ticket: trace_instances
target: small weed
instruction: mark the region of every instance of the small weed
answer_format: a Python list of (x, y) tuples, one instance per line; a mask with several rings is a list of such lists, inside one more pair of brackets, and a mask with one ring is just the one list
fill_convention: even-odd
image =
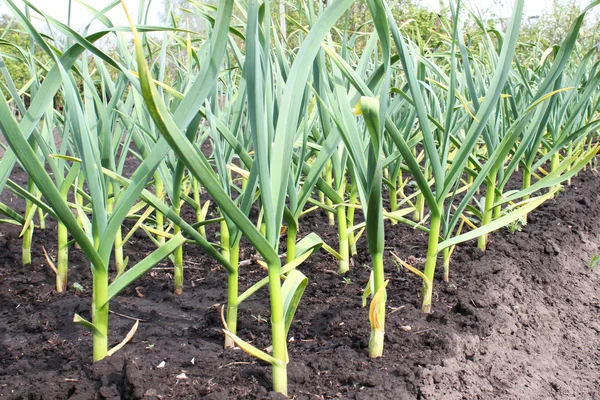
[(592, 270), (593, 271), (600, 261), (600, 255), (596, 254), (591, 259), (588, 266), (590, 270)]
[(509, 225), (507, 227), (510, 233), (521, 232), (523, 228), (527, 223), (525, 217), (521, 217), (513, 222)]
[(85, 289), (84, 288), (80, 283), (76, 282), (75, 281), (72, 285), (73, 288), (79, 293), (85, 293)]
[(260, 315), (254, 316), (256, 315), (251, 315), (259, 324), (264, 322), (264, 323), (268, 322), (268, 320)]

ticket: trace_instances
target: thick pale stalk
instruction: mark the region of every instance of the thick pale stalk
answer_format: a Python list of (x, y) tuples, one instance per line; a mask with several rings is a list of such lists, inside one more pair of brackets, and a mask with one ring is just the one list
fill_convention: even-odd
[(263, 209), (261, 205), (256, 227), (257, 226), (258, 227), (260, 232), (262, 236), (266, 236), (266, 224), (264, 220), (264, 207)]
[(338, 274), (344, 274), (349, 271), (350, 248), (349, 244), (349, 240), (347, 230), (347, 225), (346, 206), (340, 206), (337, 208), (337, 212), (339, 247), (339, 253), (341, 257), (338, 262)]
[(415, 205), (415, 209), (413, 213), (413, 219), (415, 222), (419, 222), (423, 220), (424, 216), (425, 198), (420, 192), (417, 196), (416, 204)]
[(383, 356), (385, 334), (384, 330), (380, 329), (372, 329), (369, 344), (369, 358), (379, 358)]
[(264, 236), (266, 236), (266, 224), (263, 220), (260, 225), (260, 233)]
[[(326, 164), (325, 171), (325, 180), (328, 186), (332, 187), (333, 185), (333, 169), (330, 161)], [(328, 217), (329, 225), (333, 226), (335, 223), (335, 216), (332, 212), (328, 212)], [(331, 207), (333, 204), (332, 200), (327, 197), (325, 200), (326, 204), (326, 205)]]
[[(347, 226), (354, 227), (354, 223), (355, 207), (352, 207), (357, 204), (358, 194), (358, 190), (356, 186), (352, 186), (350, 194), (349, 202), (350, 206), (347, 211)], [(356, 244), (355, 235), (354, 230), (348, 234), (348, 240), (349, 244), (352, 243), (350, 246), (350, 253), (353, 257), (358, 254)]]
[(221, 253), (226, 259), (230, 259), (230, 235), (229, 230), (225, 221), (221, 221), (220, 224), (220, 232), (221, 250), (222, 248)]
[(117, 277), (123, 274), (125, 270), (124, 254), (123, 249), (123, 244), (122, 229), (119, 227), (117, 230), (115, 237), (114, 250), (115, 263), (117, 272)]
[[(228, 275), (228, 294), (227, 317), (226, 316), (228, 330), (232, 332), (232, 333), (236, 333), (237, 329), (238, 300), (238, 273), (236, 272)], [(224, 348), (234, 348), (235, 344), (233, 340), (230, 336), (226, 335), (225, 336)]]
[[(192, 178), (192, 182), (193, 198), (196, 203), (199, 207), (195, 210), (196, 218), (197, 222), (203, 222), (204, 218), (202, 211), (200, 192), (199, 184), (196, 178)], [(206, 239), (206, 231), (204, 226), (200, 226), (198, 229), (199, 233)]]
[[(287, 366), (285, 365), (279, 366), (281, 365), (273, 365), (272, 369), (273, 391), (287, 396)], [(285, 332), (284, 328), (280, 329), (277, 331)], [(283, 323), (279, 324), (283, 327)]]
[[(496, 199), (496, 178), (497, 174), (495, 172), (490, 174), (487, 181), (486, 190), (485, 206), (481, 226), (484, 226), (490, 223), (492, 220), (494, 209), (493, 205)], [(483, 234), (478, 239), (478, 246), (481, 250), (485, 251), (487, 247), (488, 234)]]
[(554, 172), (559, 166), (560, 162), (560, 156), (558, 152), (555, 152), (552, 156), (551, 161), (551, 165), (550, 172)]
[[(46, 229), (46, 215), (42, 209), (40, 208), (38, 208), (38, 214), (39, 224), (39, 228), (43, 230)], [(41, 196), (41, 193), (38, 195)]]
[[(348, 235), (347, 231), (348, 225), (346, 206), (339, 205), (336, 210), (338, 231), (339, 246), (339, 253), (341, 257), (338, 263), (338, 273), (345, 274), (349, 269), (349, 264), (350, 252)], [(344, 198), (346, 186), (345, 182), (342, 182), (337, 192), (343, 200)]]
[[(68, 246), (69, 239), (68, 238), (68, 229), (62, 220), (58, 219), (57, 224), (57, 259), (56, 268), (57, 272), (56, 281), (56, 288), (57, 292), (61, 292), (67, 289), (69, 249)], [(66, 202), (70, 185), (63, 185), (60, 192)]]
[[(83, 189), (85, 180), (82, 172), (81, 171), (77, 180), (77, 189), (75, 193), (75, 202), (81, 210), (84, 208), (84, 199), (81, 193), (83, 193)], [(77, 218), (81, 227), (86, 225), (83, 214), (83, 213), (77, 213)]]
[[(415, 209), (413, 213), (413, 221), (418, 222), (422, 221), (424, 217), (425, 199), (424, 195), (420, 191), (418, 192), (415, 204)], [(427, 180), (428, 178), (428, 166), (426, 162), (424, 171), (424, 175)], [(413, 153), (416, 157), (416, 149), (413, 149)]]
[[(230, 253), (230, 264), (235, 268), (235, 272), (228, 274), (228, 295), (227, 314), (226, 318), (228, 330), (235, 334), (237, 331), (237, 321), (239, 302), (238, 298), (239, 292), (239, 276), (238, 272), (239, 256), (239, 242), (232, 246)], [(230, 336), (225, 335), (225, 339), (224, 348), (234, 348), (235, 344)]]
[[(389, 189), (390, 209), (391, 213), (397, 210), (398, 209), (398, 205), (397, 190), (396, 186), (391, 186)], [(396, 226), (397, 222), (397, 221), (393, 219), (391, 219), (391, 224)]]
[[(522, 178), (522, 188), (523, 190), (528, 189), (531, 185), (531, 179), (532, 175), (531, 172), (531, 167), (526, 165), (523, 169)], [(523, 200), (528, 200), (530, 197), (530, 195), (525, 195), (524, 197), (523, 195)], [(523, 217), (525, 222), (527, 222), (528, 215), (526, 213)]]
[[(26, 265), (31, 263), (31, 243), (32, 245), (34, 227), (33, 220), (28, 225), (27, 229), (25, 229), (23, 233), (22, 246), (22, 265)], [(29, 203), (27, 207), (29, 209)]]
[[(572, 157), (573, 153), (573, 147), (571, 146), (569, 146), (567, 153), (566, 158), (569, 159)], [(572, 182), (572, 177), (569, 177), (567, 181), (567, 185), (570, 186), (571, 186)]]
[[(34, 227), (33, 218), (28, 226), (23, 228), (22, 249), (22, 264), (26, 265), (31, 263), (31, 243), (32, 245)], [(32, 201), (26, 200), (25, 216), (29, 216), (35, 206)], [(35, 194), (36, 189), (32, 179), (29, 177), (28, 182), (27, 189), (29, 193)]]
[(56, 280), (56, 288), (57, 292), (63, 292), (67, 286), (68, 264), (68, 231), (65, 225), (59, 220), (57, 223), (57, 260), (56, 267), (57, 271)]
[[(369, 357), (374, 358), (382, 357), (384, 347), (385, 325), (385, 317), (386, 295), (384, 295), (377, 305), (376, 313), (377, 313), (378, 326), (372, 326), (369, 344)], [(372, 258), (373, 268), (374, 285), (375, 293), (378, 293), (379, 289), (384, 285), (385, 278), (384, 275), (383, 252), (371, 253)]]
[[(467, 179), (467, 183), (470, 187), (473, 183), (475, 178), (473, 174), (469, 173)], [(473, 165), (469, 160), (467, 163), (468, 168), (472, 170), (473, 170)]]
[[(530, 168), (523, 168), (523, 173), (522, 180), (523, 180), (522, 184), (522, 188), (523, 190), (528, 189), (531, 185), (531, 178), (532, 176)], [(530, 198), (530, 194), (523, 196), (523, 200), (524, 198), (526, 200)]]
[(288, 360), (287, 345), (284, 316), (280, 274), (281, 270), (281, 265), (269, 265), (269, 286), (271, 309), (272, 343), (273, 349), (273, 357), (282, 363), (279, 365), (274, 364), (272, 367), (273, 391), (281, 393), (287, 396), (287, 364)]
[[(552, 156), (551, 161), (550, 172), (554, 172), (560, 165), (560, 156), (558, 152), (555, 152)], [(554, 190), (560, 188), (560, 184), (557, 185), (551, 188), (551, 190)]]
[[(96, 331), (93, 331), (93, 361), (96, 362), (101, 360), (106, 357), (108, 346), (108, 324), (109, 308), (107, 300), (108, 298), (108, 278), (107, 271), (93, 268), (93, 284), (92, 307), (92, 322), (96, 328)], [(106, 303), (103, 307), (99, 305)]]
[[(413, 220), (416, 222), (424, 221), (423, 220), (425, 216), (425, 196), (419, 191), (416, 201), (415, 208), (413, 215)], [(427, 166), (426, 167), (424, 173), (426, 179), (429, 179), (429, 170)]]
[(288, 263), (292, 261), (296, 258), (296, 243), (298, 230), (297, 229), (297, 222), (289, 224), (287, 230), (287, 236), (286, 240), (287, 246), (287, 251), (286, 260)]
[[(173, 253), (173, 267), (174, 289), (175, 294), (181, 294), (183, 290), (184, 276), (183, 265), (183, 246), (179, 246)], [(174, 211), (178, 216), (180, 213), (180, 204), (179, 199), (176, 195), (175, 203), (176, 202), (173, 206)], [(181, 229), (179, 225), (175, 223), (173, 230), (174, 235), (180, 234)]]
[(450, 248), (444, 248), (443, 253), (443, 281), (445, 282), (449, 282), (449, 278), (450, 260)]
[[(183, 246), (179, 246), (173, 253), (174, 261), (174, 276), (174, 290), (175, 294), (180, 295), (183, 290), (184, 277), (183, 266)], [(174, 234), (177, 235), (182, 231), (178, 225), (174, 225)]]
[[(160, 246), (164, 245), (165, 241), (166, 241), (164, 236), (159, 233), (164, 233), (164, 215), (157, 210), (155, 214), (156, 228), (158, 232), (157, 237), (158, 245)], [(158, 173), (154, 173), (155, 183), (155, 187), (156, 195), (160, 200), (164, 200), (164, 184)]]
[[(501, 217), (501, 213), (502, 209), (500, 205), (499, 205), (493, 208), (493, 219), (495, 220)], [(497, 194), (496, 197), (496, 201), (498, 201), (501, 197), (502, 196)]]
[[(115, 265), (118, 277), (124, 273), (125, 266), (124, 262), (123, 245), (123, 241), (121, 227), (117, 231), (115, 236), (114, 249)], [(109, 196), (107, 203), (107, 210), (110, 214), (113, 210), (114, 204), (114, 196)], [(111, 184), (109, 187), (109, 194), (114, 194), (114, 189)]]
[(424, 282), (422, 293), (422, 311), (426, 313), (431, 313), (431, 306), (433, 290), (433, 281), (436, 267), (441, 223), (441, 215), (432, 215), (429, 235), (427, 256), (424, 271), (425, 276), (429, 280), (430, 284), (428, 285)]

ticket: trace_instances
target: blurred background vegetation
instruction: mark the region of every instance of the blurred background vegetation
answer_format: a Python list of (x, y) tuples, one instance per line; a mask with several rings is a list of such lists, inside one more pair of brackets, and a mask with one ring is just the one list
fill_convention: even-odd
[[(530, 15), (525, 22), (521, 34), (518, 57), (525, 65), (544, 56), (551, 55), (558, 49), (554, 48), (565, 38), (568, 29), (580, 12), (580, 2), (576, 0), (551, 0), (545, 11), (537, 15)], [(24, 34), (16, 22), (7, 15), (0, 15), (0, 63), (4, 62), (20, 93), (25, 93), (32, 82), (32, 76), (37, 75), (39, 79), (43, 79), (46, 64), (49, 60), (47, 55), (29, 44), (29, 36)], [(448, 0), (441, 0), (435, 11), (418, 0), (398, 0), (390, 3), (395, 17), (404, 33), (412, 39), (423, 44), (423, 48), (432, 50), (442, 46), (441, 40), (447, 36), (438, 34), (450, 26), (450, 11), (446, 4)], [(196, 10), (216, 9), (217, 0), (159, 0), (159, 18), (162, 25), (171, 26), (187, 29), (196, 33), (192, 39), (193, 43), (201, 42), (212, 22), (204, 19)], [(305, 17), (306, 13), (298, 7), (308, 7), (307, 1), (271, 0), (272, 21), (279, 29), (282, 39), (288, 41), (288, 48), (293, 48), (303, 39), (302, 30), (309, 24)], [(349, 32), (364, 32), (367, 38), (369, 28), (364, 18), (369, 15), (366, 1), (358, 0), (337, 27), (341, 30), (347, 25)], [(487, 23), (487, 29), (504, 31), (508, 18), (495, 15), (493, 10), (497, 10), (511, 0), (491, 0), (496, 5), (485, 8), (484, 15), (475, 14)], [(592, 15), (586, 19), (586, 25), (580, 33), (580, 42), (591, 43), (598, 43), (596, 37), (600, 31), (600, 18), (596, 15)], [(466, 24), (463, 28), (466, 43), (474, 49), (481, 40), (481, 27), (475, 26), (474, 18), (463, 18)], [(311, 0), (314, 8), (326, 7), (331, 0)], [(27, 49), (35, 55), (36, 65), (30, 64), (31, 57), (22, 54), (20, 49)], [(353, 45), (358, 55), (365, 42), (359, 39)], [(0, 84), (4, 91), (6, 83), (4, 77), (0, 75)], [(463, 13), (478, 13), (483, 11), (463, 10)], [(61, 40), (60, 34), (53, 33), (54, 40)], [(242, 24), (243, 18), (239, 10), (237, 16)], [(107, 42), (106, 46), (109, 53), (111, 44)], [(156, 41), (160, 43), (161, 38), (157, 36)], [(185, 34), (181, 33), (182, 39), (185, 40)]]

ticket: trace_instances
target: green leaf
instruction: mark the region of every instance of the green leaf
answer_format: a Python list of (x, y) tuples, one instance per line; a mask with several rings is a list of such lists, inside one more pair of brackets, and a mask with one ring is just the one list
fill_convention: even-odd
[(223, 331), (227, 336), (231, 337), (235, 344), (247, 353), (271, 365), (283, 366), (281, 361), (260, 350), (254, 346), (244, 341), (236, 335), (225, 328)]
[(323, 240), (315, 233), (313, 232), (303, 238), (298, 242), (296, 244), (296, 252), (297, 258), (309, 252), (312, 253), (316, 252), (323, 244)]
[(298, 270), (294, 269), (286, 276), (284, 284), (282, 286), (283, 306), (285, 325), (286, 336), (288, 334), (293, 318), (308, 282), (308, 278)]
[(182, 234), (177, 234), (134, 266), (129, 269), (122, 275), (116, 279), (109, 285), (108, 294), (105, 305), (115, 296), (152, 268), (179, 247), (185, 243), (185, 239)]
[(510, 224), (526, 215), (538, 207), (544, 202), (554, 196), (554, 192), (551, 192), (545, 195), (528, 200), (511, 212), (489, 223), (471, 231), (462, 234), (446, 240), (442, 242), (438, 245), (438, 251), (441, 251), (446, 248), (471, 240), (475, 239), (483, 235), (497, 230)]
[(94, 333), (94, 335), (100, 336), (104, 336), (104, 334), (92, 323), (88, 321), (82, 317), (78, 314), (74, 314), (73, 322), (76, 324), (80, 325)]

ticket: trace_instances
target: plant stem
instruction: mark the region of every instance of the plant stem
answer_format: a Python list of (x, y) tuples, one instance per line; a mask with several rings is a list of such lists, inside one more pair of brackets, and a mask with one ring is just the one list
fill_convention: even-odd
[[(238, 300), (238, 272), (228, 274), (228, 289), (227, 320), (227, 329), (233, 333), (236, 333), (237, 329)], [(224, 348), (234, 348), (235, 344), (233, 340), (229, 335), (225, 335), (225, 339)]]
[(281, 264), (269, 265), (269, 286), (271, 309), (272, 343), (273, 349), (273, 357), (279, 361), (281, 365), (272, 365), (273, 391), (281, 393), (287, 396), (287, 370), (286, 366), (288, 361), (287, 345), (284, 316), (280, 274), (281, 270)]
[(445, 282), (449, 282), (449, 278), (450, 260), (450, 248), (448, 247), (443, 249), (443, 281)]
[[(469, 173), (467, 177), (467, 183), (469, 186), (473, 184), (475, 178), (473, 174)], [(471, 161), (468, 161), (467, 164), (468, 168), (473, 169), (473, 165)]]
[[(43, 230), (46, 229), (46, 215), (42, 209), (40, 208), (38, 208), (38, 214), (39, 224), (39, 228)], [(39, 193), (39, 197), (41, 198), (41, 193)]]
[(221, 249), (222, 247), (221, 253), (225, 259), (230, 259), (231, 255), (230, 254), (230, 237), (229, 230), (227, 226), (227, 224), (224, 220), (220, 222), (220, 233)]
[[(174, 280), (174, 290), (175, 294), (180, 295), (183, 290), (184, 275), (183, 266), (183, 246), (179, 246), (173, 253), (174, 260), (173, 264)], [(178, 225), (174, 225), (174, 234), (176, 235), (180, 233), (181, 229)]]
[[(531, 179), (532, 175), (531, 170), (531, 166), (528, 165), (523, 167), (522, 180), (522, 188), (523, 190), (528, 189), (531, 185)], [(523, 200), (528, 200), (530, 197), (529, 193), (528, 195), (523, 196)], [(526, 222), (527, 218), (527, 215), (524, 216)]]
[(264, 207), (263, 209), (261, 205), (260, 208), (260, 209), (257, 222), (257, 227), (258, 227), (261, 234), (261, 235), (265, 236), (266, 234), (266, 224), (264, 220)]
[(415, 209), (413, 213), (413, 221), (418, 222), (422, 221), (424, 216), (424, 211), (425, 199), (424, 197), (420, 192), (417, 196), (416, 204), (415, 205)]
[[(339, 245), (338, 245), (341, 258), (338, 262), (338, 274), (344, 274), (349, 271), (349, 255), (350, 251), (349, 246), (349, 240), (347, 231), (348, 225), (346, 206), (339, 205), (336, 210), (337, 217), (338, 233)], [(341, 198), (344, 199), (346, 187), (346, 183), (342, 181), (337, 191)]]
[(292, 262), (296, 257), (296, 244), (298, 229), (298, 225), (296, 220), (292, 223), (288, 224), (286, 242), (287, 240), (287, 251), (286, 262)]
[(123, 243), (122, 230), (120, 226), (117, 230), (115, 237), (114, 249), (115, 255), (115, 264), (117, 273), (117, 277), (121, 275), (125, 272), (126, 265), (124, 260)]
[[(201, 197), (200, 194), (200, 190), (198, 180), (191, 176), (192, 182), (193, 198), (196, 203), (198, 207), (195, 211), (196, 217), (197, 222), (201, 222), (205, 219), (202, 213)], [(198, 229), (199, 233), (206, 239), (206, 231), (204, 226), (200, 226)]]
[(341, 257), (338, 263), (338, 274), (344, 274), (349, 271), (350, 248), (349, 244), (349, 240), (347, 230), (347, 225), (346, 206), (339, 206), (337, 209), (338, 233), (339, 243), (339, 253)]
[(68, 264), (68, 231), (65, 225), (59, 220), (57, 223), (57, 262), (56, 267), (57, 271), (56, 282), (56, 288), (57, 292), (63, 292), (67, 286)]
[(431, 284), (428, 285), (425, 281), (424, 283), (422, 293), (422, 311), (426, 313), (431, 313), (431, 305), (433, 289), (433, 279), (435, 274), (441, 223), (441, 215), (433, 215), (432, 213), (430, 228), (426, 261), (424, 270), (424, 274)]
[[(559, 152), (555, 152), (552, 156), (551, 161), (550, 172), (554, 172), (560, 165), (560, 156)], [(551, 190), (558, 189), (560, 186), (560, 184), (559, 184), (552, 187)]]
[[(347, 213), (347, 226), (354, 227), (354, 222), (355, 208), (353, 206), (357, 204), (358, 194), (358, 188), (353, 184), (350, 192), (349, 203), (351, 207), (348, 207)], [(354, 230), (348, 234), (348, 242), (353, 244), (350, 247), (350, 254), (353, 256), (358, 255), (357, 250), (355, 237)]]
[[(118, 228), (115, 236), (114, 249), (115, 264), (117, 275), (117, 277), (121, 276), (124, 272), (125, 266), (124, 262), (123, 249), (123, 241), (121, 228)], [(110, 214), (113, 210), (114, 204), (114, 196), (109, 196), (107, 203), (107, 210)], [(109, 195), (112, 195), (115, 191), (113, 185), (109, 185)]]
[[(83, 190), (85, 178), (82, 171), (76, 181), (77, 190), (75, 190), (75, 203), (80, 207), (78, 208), (83, 209), (84, 205), (84, 199), (81, 193)], [(83, 213), (77, 213), (77, 218), (79, 222), (80, 226), (85, 226), (85, 222)]]
[[(569, 159), (572, 157), (573, 153), (573, 147), (571, 146), (569, 146), (567, 153), (566, 158)], [(572, 177), (569, 177), (567, 181), (567, 185), (570, 186), (571, 186), (572, 182)]]
[[(390, 211), (393, 212), (397, 210), (398, 208), (397, 187), (394, 185), (389, 188), (390, 207)], [(396, 226), (397, 222), (397, 221), (393, 219), (391, 219), (391, 224)], [(395, 179), (391, 181), (395, 183)]]
[[(108, 324), (109, 308), (107, 300), (108, 298), (108, 275), (106, 269), (102, 269), (95, 267), (93, 269), (93, 284), (92, 307), (92, 321), (97, 330), (93, 332), (93, 362), (101, 361), (106, 356), (108, 348)], [(100, 305), (105, 304), (104, 307)]]
[[(157, 171), (154, 175), (156, 196), (161, 200), (165, 199), (164, 198), (164, 184)], [(160, 233), (164, 232), (164, 215), (157, 210), (155, 214), (156, 226), (157, 231)], [(165, 242), (165, 237), (161, 234), (157, 235), (157, 240), (160, 248)]]
[[(235, 268), (235, 272), (228, 274), (228, 288), (227, 321), (227, 327), (233, 334), (237, 333), (237, 320), (239, 301), (238, 302), (239, 288), (238, 290), (239, 282), (239, 275), (238, 271), (239, 259), (239, 241), (232, 246), (230, 253), (230, 264)], [(236, 346), (230, 336), (225, 335), (225, 339), (224, 348), (233, 348)]]
[(22, 265), (26, 265), (31, 263), (31, 246), (33, 238), (34, 225), (32, 220), (28, 225), (27, 229), (24, 230), (22, 242)]
[[(493, 213), (493, 206), (496, 199), (496, 180), (497, 172), (494, 172), (489, 175), (487, 182), (486, 189), (485, 207), (483, 216), (481, 226), (484, 226), (488, 224), (492, 221)], [(485, 252), (487, 245), (488, 234), (483, 234), (478, 239), (478, 247)]]
[[(330, 161), (326, 164), (325, 171), (325, 180), (328, 186), (333, 187), (333, 169)], [(335, 217), (333, 213), (332, 212), (328, 212), (328, 217), (329, 225), (332, 226), (335, 224)], [(327, 197), (325, 200), (326, 204), (326, 205), (331, 207), (333, 204), (332, 200)]]
[[(369, 357), (374, 358), (382, 357), (384, 346), (385, 324), (385, 316), (386, 296), (385, 293), (383, 297), (377, 305), (377, 316), (378, 326), (372, 326), (369, 344)], [(383, 253), (381, 252), (371, 253), (373, 266), (374, 288), (376, 294), (384, 284), (385, 279), (384, 274)]]
[[(531, 185), (531, 178), (532, 176), (531, 171), (529, 167), (525, 167), (524, 169), (523, 167), (522, 188), (523, 190), (528, 189)], [(524, 196), (523, 197), (524, 200), (528, 200), (530, 197), (529, 193), (528, 195)]]
[[(26, 265), (31, 263), (31, 243), (32, 245), (34, 227), (33, 218), (31, 220), (23, 230), (22, 249), (22, 264)], [(33, 202), (29, 200), (26, 201), (25, 215), (27, 219), (31, 213), (36, 211), (34, 209), (35, 206)], [(30, 178), (28, 178), (28, 183), (27, 188), (28, 192), (35, 195), (36, 189), (33, 180)]]
[(378, 358), (383, 356), (385, 334), (384, 330), (380, 329), (372, 329), (369, 344), (369, 358)]
[[(425, 199), (424, 195), (419, 191), (417, 195), (415, 207), (413, 214), (413, 221), (418, 222), (422, 221), (424, 219)], [(424, 171), (424, 175), (426, 179), (429, 179), (429, 167), (426, 161)]]

